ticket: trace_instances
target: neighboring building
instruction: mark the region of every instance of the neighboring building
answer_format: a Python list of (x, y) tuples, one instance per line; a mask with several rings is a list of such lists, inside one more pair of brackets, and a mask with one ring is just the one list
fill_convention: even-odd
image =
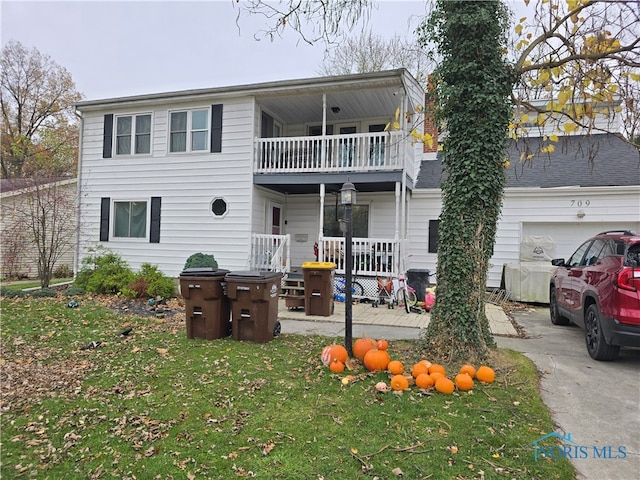
[(82, 117), (79, 180), (83, 194), (79, 201), (83, 220), (78, 249), (81, 260), (89, 248), (100, 243), (121, 255), (135, 270), (145, 261), (158, 265), (165, 274), (178, 276), (187, 258), (195, 252), (213, 253), (221, 268), (236, 270), (268, 268), (289, 271), (314, 258), (314, 243), (319, 242), (318, 258), (336, 261), (338, 274), (344, 272), (344, 241), (337, 218), (342, 218), (339, 190), (348, 179), (359, 190), (354, 215), (354, 245), (358, 275), (395, 274), (401, 264), (408, 198), (416, 178), (422, 146), (411, 141), (410, 130), (422, 121), (416, 113), (424, 101), (424, 90), (405, 69), (372, 73), (266, 83), (79, 102), (76, 109)]
[(66, 178), (22, 179), (2, 179), (0, 183), (1, 223), (0, 243), (2, 260), (0, 264), (2, 278), (38, 278), (38, 255), (32, 228), (34, 221), (29, 203), (35, 199), (39, 199), (42, 207), (36, 211), (45, 211), (46, 226), (50, 243), (61, 255), (53, 270), (66, 266), (69, 272), (73, 272), (76, 238), (77, 217), (75, 208), (77, 195), (77, 180), (73, 178)]

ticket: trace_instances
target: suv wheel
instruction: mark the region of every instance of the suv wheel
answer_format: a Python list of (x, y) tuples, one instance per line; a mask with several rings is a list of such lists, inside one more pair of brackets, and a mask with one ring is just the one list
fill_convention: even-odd
[(609, 361), (617, 359), (619, 351), (619, 347), (610, 345), (606, 343), (602, 330), (599, 310), (597, 305), (593, 304), (588, 307), (585, 318), (585, 330), (586, 344), (589, 355), (595, 360)]
[(549, 297), (550, 305), (550, 317), (552, 324), (557, 325), (567, 325), (570, 323), (568, 318), (561, 316), (558, 307), (556, 294), (555, 287), (551, 285)]

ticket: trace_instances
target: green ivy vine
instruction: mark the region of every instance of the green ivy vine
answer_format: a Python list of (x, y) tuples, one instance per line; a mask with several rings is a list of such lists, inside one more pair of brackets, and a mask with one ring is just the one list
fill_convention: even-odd
[(446, 177), (441, 186), (443, 205), (439, 227), (437, 278), (437, 301), (431, 316), (431, 320), (423, 340), (431, 355), (450, 359), (483, 358), (494, 343), (489, 327), (484, 304), (488, 267), (492, 254), (505, 185), (504, 159), (511, 108), (509, 97), (514, 83), (514, 73), (505, 56), (509, 13), (507, 7), (499, 0), (467, 1), (438, 0), (432, 13), (418, 31), (421, 43), (431, 42), (437, 46), (441, 61), (432, 78), (432, 96), (435, 101), (436, 121), (445, 127), (447, 134), (443, 144), (443, 163)]

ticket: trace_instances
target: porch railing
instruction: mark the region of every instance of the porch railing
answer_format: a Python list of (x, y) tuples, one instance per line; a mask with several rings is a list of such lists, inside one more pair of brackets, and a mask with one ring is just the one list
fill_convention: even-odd
[[(357, 276), (397, 276), (398, 259), (400, 250), (400, 242), (391, 239), (377, 238), (354, 238), (352, 244), (353, 268), (352, 273)], [(319, 251), (320, 260), (335, 263), (337, 275), (346, 273), (345, 264), (345, 239), (341, 237), (323, 237)]]
[(291, 269), (290, 248), (290, 235), (253, 234), (252, 238), (250, 264), (249, 268), (252, 270), (269, 271), (288, 273)]
[(291, 137), (257, 138), (254, 167), (254, 173), (282, 173), (362, 171), (401, 170), (406, 166), (408, 161), (412, 162), (413, 150), (406, 138), (406, 132), (395, 131), (391, 132), (364, 133), (345, 135)]

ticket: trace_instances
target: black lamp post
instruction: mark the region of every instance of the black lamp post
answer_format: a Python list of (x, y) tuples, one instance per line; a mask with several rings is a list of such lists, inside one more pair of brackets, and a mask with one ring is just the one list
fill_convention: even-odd
[(353, 229), (352, 220), (352, 205), (356, 203), (356, 190), (354, 185), (349, 180), (343, 184), (340, 191), (341, 195), (341, 202), (344, 206), (345, 218), (345, 311), (345, 347), (350, 357), (353, 356), (352, 347), (352, 272), (353, 267), (352, 244), (352, 233)]

